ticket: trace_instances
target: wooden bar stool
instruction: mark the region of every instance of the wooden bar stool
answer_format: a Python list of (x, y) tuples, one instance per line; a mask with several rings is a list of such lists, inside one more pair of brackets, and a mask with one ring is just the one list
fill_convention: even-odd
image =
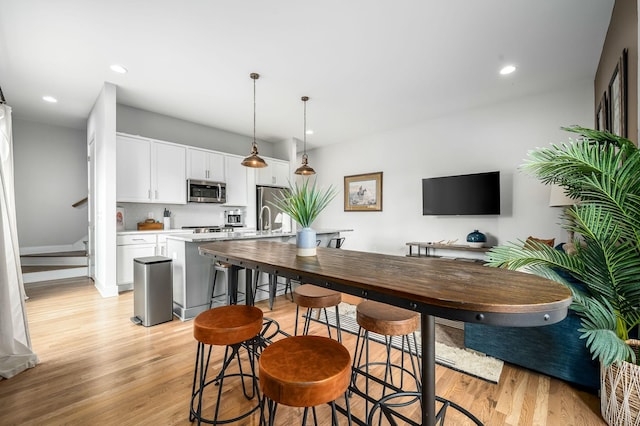
[(276, 342), (265, 348), (259, 359), (259, 382), (263, 397), (262, 420), (264, 420), (265, 404), (268, 411), (268, 424), (274, 426), (277, 406), (281, 404), (294, 407), (305, 407), (302, 424), (306, 424), (308, 409), (312, 407), (315, 425), (317, 425), (316, 406), (330, 402), (332, 409), (332, 425), (338, 425), (337, 412), (335, 401), (340, 395), (345, 395), (346, 411), (349, 424), (351, 425), (351, 418), (349, 400), (346, 394), (351, 378), (351, 358), (347, 349), (340, 342), (321, 336), (292, 336)]
[(337, 334), (338, 341), (342, 342), (341, 335), (338, 307), (342, 300), (340, 292), (309, 284), (304, 284), (295, 288), (293, 292), (293, 299), (296, 304), (296, 314), (294, 335), (298, 335), (299, 307), (307, 308), (306, 311), (302, 335), (308, 335), (311, 321), (311, 317), (313, 309), (323, 309), (329, 337), (332, 338), (331, 328), (328, 318), (326, 308), (335, 307)]
[[(218, 274), (220, 272), (224, 273), (226, 279), (231, 264), (223, 262), (214, 261), (210, 268), (210, 281), (212, 284), (212, 288), (210, 300), (209, 305), (209, 309), (213, 308), (214, 299), (221, 296), (215, 296), (216, 283)], [(227, 297), (224, 304), (230, 304), (229, 301), (232, 300), (237, 300), (237, 293), (234, 299), (230, 299), (227, 293), (229, 290), (227, 288), (224, 294)]]
[[(263, 324), (263, 313), (259, 308), (243, 305), (230, 305), (210, 309), (199, 314), (194, 321), (193, 333), (198, 345), (194, 370), (194, 375), (190, 405), (190, 421), (198, 420), (198, 426), (202, 422), (213, 424), (224, 424), (241, 420), (257, 410), (261, 406), (254, 365), (257, 343), (256, 338), (261, 332)], [(224, 378), (239, 377), (241, 382), (244, 395), (247, 401), (257, 397), (257, 403), (242, 414), (228, 419), (218, 420), (221, 403), (221, 398)], [(204, 391), (211, 383), (215, 383), (218, 387), (215, 411), (213, 419), (205, 418), (202, 413)], [(207, 381), (207, 374), (213, 345), (218, 346), (225, 346), (225, 354), (222, 367), (216, 377)], [(239, 350), (244, 347), (246, 349), (250, 372), (243, 372)], [(227, 369), (235, 358), (237, 362), (240, 373), (228, 373)], [(245, 383), (245, 378), (249, 378), (251, 382), (250, 391)], [(206, 346), (210, 347), (205, 358)]]
[[(420, 319), (419, 313), (373, 301), (364, 301), (357, 305), (356, 315), (357, 321), (360, 327), (353, 360), (352, 387), (367, 396), (371, 396), (372, 392), (369, 385), (369, 379), (382, 386), (382, 395), (379, 399), (385, 396), (388, 388), (401, 397), (403, 391), (416, 393), (421, 391), (421, 385), (420, 381), (421, 373), (417, 347), (417, 341), (415, 333), (419, 329)], [(369, 344), (371, 340), (377, 341), (385, 345), (387, 359), (383, 362), (369, 360)], [(384, 374), (382, 378), (370, 373), (370, 367), (384, 365)], [(391, 351), (394, 347), (401, 351), (399, 363), (391, 363)], [(404, 377), (406, 373), (413, 381), (412, 389), (404, 390)], [(361, 374), (365, 377), (365, 388), (363, 392), (358, 386), (358, 378)], [(395, 405), (400, 406), (407, 405), (415, 401), (414, 397)], [(365, 402), (365, 414), (369, 416), (369, 400)], [(399, 382), (394, 379), (394, 371), (400, 375)], [(410, 342), (409, 336), (413, 336), (413, 343)], [(410, 365), (405, 365), (406, 357)], [(365, 359), (363, 364), (362, 359), (364, 354)], [(385, 404), (390, 407), (395, 404)]]

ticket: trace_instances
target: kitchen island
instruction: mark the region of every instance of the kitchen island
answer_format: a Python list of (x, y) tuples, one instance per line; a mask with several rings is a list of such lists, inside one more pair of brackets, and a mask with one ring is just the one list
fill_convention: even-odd
[[(216, 241), (243, 240), (253, 240), (257, 239), (295, 244), (296, 232), (260, 231), (243, 229), (233, 232), (191, 233), (167, 235), (167, 256), (173, 259), (173, 311), (175, 316), (184, 321), (194, 318), (198, 314), (208, 309), (212, 288), (212, 283), (210, 277), (211, 259), (199, 255), (199, 249), (201, 245)], [(321, 247), (326, 247), (332, 238), (340, 238), (340, 233), (351, 231), (347, 229), (318, 229), (316, 233)], [(224, 274), (218, 274), (215, 296), (225, 295), (226, 291), (226, 283)], [(245, 292), (241, 284), (245, 282), (244, 271), (240, 271), (241, 276), (239, 280), (240, 285), (239, 292)], [(260, 278), (267, 280), (266, 276)]]

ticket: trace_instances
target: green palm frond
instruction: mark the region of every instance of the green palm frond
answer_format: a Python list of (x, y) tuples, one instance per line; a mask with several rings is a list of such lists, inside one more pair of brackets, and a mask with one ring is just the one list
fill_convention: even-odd
[[(489, 254), (489, 265), (514, 269), (523, 269), (570, 286), (574, 297), (572, 308), (581, 316), (583, 327), (581, 331), (592, 354), (606, 364), (622, 360), (636, 361), (632, 351), (624, 342), (628, 337), (629, 331), (640, 324), (640, 152), (630, 140), (609, 133), (580, 127), (564, 128), (581, 136), (567, 143), (538, 149), (529, 153), (529, 159), (522, 168), (538, 177), (543, 183), (561, 185), (577, 203), (564, 212), (565, 228), (580, 236), (574, 242), (577, 254), (570, 256), (542, 245), (511, 244), (492, 249)], [(576, 285), (557, 271), (568, 273), (583, 285)]]
[(302, 185), (289, 183), (289, 190), (281, 192), (276, 198), (275, 202), (271, 204), (279, 208), (289, 215), (295, 221), (303, 227), (310, 227), (320, 213), (331, 201), (336, 196), (337, 192), (333, 186), (325, 190), (319, 189), (316, 185), (316, 180), (314, 179), (312, 186), (309, 186), (309, 179), (304, 179)]
[(586, 344), (592, 354), (594, 359), (597, 358), (607, 366), (621, 359), (626, 359), (636, 363), (635, 355), (632, 349), (618, 335), (617, 325), (613, 307), (604, 299), (600, 300), (593, 298), (586, 298), (582, 301), (585, 310), (581, 311), (582, 317), (582, 327), (578, 330), (583, 334), (579, 337), (586, 340)]

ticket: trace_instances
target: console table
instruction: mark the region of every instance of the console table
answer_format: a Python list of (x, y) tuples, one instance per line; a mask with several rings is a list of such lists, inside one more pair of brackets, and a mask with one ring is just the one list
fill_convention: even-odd
[[(435, 317), (468, 322), (514, 327), (539, 326), (556, 323), (565, 318), (572, 299), (570, 291), (559, 283), (531, 274), (496, 268), (491, 268), (476, 264), (424, 257), (420, 259), (340, 249), (317, 247), (317, 256), (297, 257), (295, 245), (275, 242), (248, 240), (216, 242), (199, 246), (200, 254), (231, 265), (229, 283), (237, 285), (237, 271), (243, 269), (264, 272), (293, 279), (415, 311), (421, 313), (422, 367), (422, 413), (421, 423), (408, 423), (432, 426), (440, 419), (436, 409), (436, 401), (443, 401), (435, 392)], [(476, 424), (482, 424), (469, 413)]]
[(435, 250), (447, 250), (468, 252), (483, 253), (489, 252), (490, 248), (486, 247), (477, 248), (466, 245), (452, 244), (446, 244), (434, 242), (407, 242), (405, 246), (408, 246), (408, 252), (407, 257), (430, 257), (435, 256)]

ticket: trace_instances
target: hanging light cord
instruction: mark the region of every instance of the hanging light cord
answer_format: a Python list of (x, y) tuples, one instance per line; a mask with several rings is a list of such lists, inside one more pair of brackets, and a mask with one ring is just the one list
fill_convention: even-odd
[(254, 82), (253, 86), (253, 99), (254, 97), (253, 104), (253, 147), (255, 150), (256, 142), (256, 81), (257, 77), (252, 76), (253, 82)]
[(303, 96), (302, 99), (304, 103), (304, 119), (303, 140), (303, 159), (307, 159), (308, 157), (306, 151), (306, 138), (307, 122), (306, 109), (307, 101), (309, 98), (307, 96)]
[(304, 143), (304, 154), (305, 158), (307, 156), (306, 151), (306, 128), (307, 130), (306, 121), (307, 120), (306, 113), (306, 99), (304, 102), (304, 134), (303, 132), (304, 138), (303, 137)]

